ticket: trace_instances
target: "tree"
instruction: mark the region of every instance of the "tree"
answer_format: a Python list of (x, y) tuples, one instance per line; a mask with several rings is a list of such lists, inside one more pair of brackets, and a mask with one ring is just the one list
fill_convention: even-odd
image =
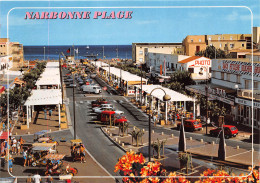
[(212, 44), (211, 46), (207, 46), (205, 50), (197, 52), (197, 53), (194, 54), (197, 56), (202, 56), (212, 59), (214, 59), (216, 55), (216, 58), (225, 58), (230, 58), (230, 55), (228, 55), (225, 53), (226, 52), (220, 49), (216, 49)]
[(181, 93), (186, 94), (185, 90), (185, 86), (190, 85), (192, 85), (196, 83), (192, 80), (191, 75), (191, 73), (187, 71), (181, 71), (179, 70), (175, 72), (171, 75), (170, 83), (165, 85), (167, 87), (173, 90), (177, 91)]

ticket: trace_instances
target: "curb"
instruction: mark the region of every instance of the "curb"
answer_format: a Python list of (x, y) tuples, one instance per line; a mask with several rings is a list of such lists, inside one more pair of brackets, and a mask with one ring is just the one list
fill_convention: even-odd
[(121, 146), (119, 146), (121, 145), (117, 143), (105, 132), (104, 131), (102, 127), (100, 128), (101, 130), (109, 140), (113, 143), (124, 152), (128, 152)]

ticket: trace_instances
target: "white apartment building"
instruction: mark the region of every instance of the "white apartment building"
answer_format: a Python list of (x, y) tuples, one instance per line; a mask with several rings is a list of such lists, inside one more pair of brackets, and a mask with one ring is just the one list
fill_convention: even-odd
[(197, 81), (209, 79), (211, 76), (211, 60), (205, 57), (193, 56), (177, 55), (160, 53), (156, 53), (148, 52), (145, 58), (146, 62), (146, 66), (149, 68), (151, 73), (156, 73), (165, 76), (167, 76), (171, 74), (177, 70), (185, 70), (190, 72), (191, 74), (192, 79), (197, 80)]

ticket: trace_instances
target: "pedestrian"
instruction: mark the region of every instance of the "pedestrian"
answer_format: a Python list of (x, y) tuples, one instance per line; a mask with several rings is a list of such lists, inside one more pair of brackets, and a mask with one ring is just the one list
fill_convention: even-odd
[(48, 109), (44, 108), (44, 119), (47, 120), (47, 110)]
[(27, 162), (27, 166), (30, 166), (31, 164), (32, 158), (32, 154), (29, 150), (27, 154), (27, 160), (26, 158)]
[(26, 149), (23, 153), (24, 164), (24, 168), (26, 166), (27, 158), (27, 151)]
[(25, 142), (26, 141), (22, 139), (24, 138), (20, 137), (20, 140), (19, 138), (21, 152), (23, 152), (23, 146)]
[(0, 155), (3, 155), (4, 153), (5, 148), (5, 144), (3, 140), (0, 145)]
[(50, 109), (49, 112), (49, 120), (51, 120), (52, 113), (52, 109)]
[(21, 146), (20, 145), (20, 141), (18, 139), (17, 146), (17, 152), (16, 152), (19, 156), (20, 152), (20, 148)]
[(17, 144), (17, 139), (16, 141), (15, 137), (13, 137), (12, 144), (12, 154), (16, 154)]
[(4, 170), (5, 166), (5, 158), (4, 154), (1, 154), (1, 166)]
[(82, 144), (81, 142), (80, 145), (80, 153), (81, 163), (84, 162), (85, 163), (86, 162), (85, 159), (85, 149), (83, 145)]
[(34, 182), (36, 183), (40, 183), (41, 181), (41, 177), (38, 173), (38, 171), (33, 177)]
[(13, 159), (11, 155), (9, 157), (9, 163), (8, 161), (9, 168), (9, 170), (12, 174), (13, 164)]
[(53, 181), (53, 179), (50, 174), (49, 176), (48, 174), (47, 179), (47, 183), (52, 183)]

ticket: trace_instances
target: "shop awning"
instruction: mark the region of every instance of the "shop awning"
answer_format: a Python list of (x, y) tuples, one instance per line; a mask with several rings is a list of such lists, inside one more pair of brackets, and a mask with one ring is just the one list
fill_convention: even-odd
[(32, 90), (31, 95), (27, 100), (24, 105), (30, 106), (31, 105), (55, 105), (60, 104), (62, 103), (61, 90), (59, 89), (42, 89), (38, 90)]

